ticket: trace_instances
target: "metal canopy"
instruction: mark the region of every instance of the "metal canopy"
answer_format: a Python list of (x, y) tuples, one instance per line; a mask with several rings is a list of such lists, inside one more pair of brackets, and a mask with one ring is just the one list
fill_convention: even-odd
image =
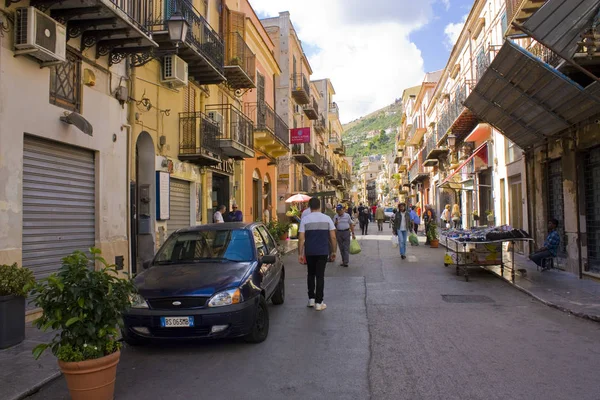
[(557, 71), (511, 41), (506, 41), (491, 64), (464, 103), (477, 116), (497, 128), (508, 138), (524, 150), (600, 112), (599, 103), (591, 93), (598, 92), (596, 85), (591, 85), (587, 90)]
[(580, 39), (580, 34), (591, 21), (600, 6), (600, 0), (549, 0), (530, 17), (522, 26), (532, 33), (536, 40), (559, 54), (564, 54), (570, 57), (576, 52), (578, 46), (577, 43)]

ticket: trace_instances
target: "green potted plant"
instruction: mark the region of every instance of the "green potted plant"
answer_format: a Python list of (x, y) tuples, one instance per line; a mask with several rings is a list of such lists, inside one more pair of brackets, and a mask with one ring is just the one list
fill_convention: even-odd
[(279, 236), (280, 240), (286, 240), (289, 236), (289, 231), (291, 224), (287, 222), (278, 222), (278, 224)]
[(472, 216), (473, 214), (473, 218), (476, 222), (477, 221), (479, 220), (479, 216), (478, 211), (474, 210), (476, 211), (473, 211)]
[(489, 210), (486, 211), (487, 218), (487, 222), (489, 223), (493, 223), (494, 221), (494, 216), (493, 211)]
[(114, 386), (117, 365), (119, 361), (121, 344), (118, 335), (118, 327), (122, 325), (122, 312), (130, 306), (132, 297), (136, 292), (131, 280), (119, 277), (115, 265), (109, 265), (100, 255), (100, 250), (91, 248), (91, 257), (79, 250), (62, 259), (62, 265), (58, 272), (35, 284), (32, 291), (34, 303), (42, 309), (42, 315), (33, 323), (41, 330), (53, 329), (58, 332), (49, 343), (40, 344), (33, 349), (33, 354), (37, 359), (48, 347), (57, 358), (59, 366), (65, 377), (72, 399), (112, 399), (114, 394)]
[(11, 265), (0, 265), (0, 349), (8, 348), (23, 341), (25, 337), (25, 306), (28, 289), (35, 281), (32, 273), (28, 268), (19, 268), (16, 263)]
[(439, 234), (438, 230), (437, 223), (433, 222), (431, 222), (428, 229), (427, 234), (430, 243), (430, 247), (433, 248), (438, 248), (439, 244)]

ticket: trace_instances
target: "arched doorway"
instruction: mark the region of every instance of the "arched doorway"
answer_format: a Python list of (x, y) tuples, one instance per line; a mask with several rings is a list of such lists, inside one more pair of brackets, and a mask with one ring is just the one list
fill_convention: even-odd
[(257, 221), (257, 220), (261, 219), (262, 207), (262, 187), (260, 171), (256, 168), (253, 172), (252, 190), (253, 196), (252, 211), (253, 221)]
[(155, 187), (156, 183), (155, 172), (155, 147), (152, 138), (148, 132), (142, 131), (138, 137), (136, 142), (135, 153), (135, 170), (132, 178), (131, 187), (131, 222), (132, 273), (141, 272), (141, 267), (144, 262), (153, 258), (155, 251), (155, 212), (156, 202), (155, 195), (156, 191)]
[(270, 176), (267, 172), (264, 177), (263, 186), (263, 190), (262, 194), (263, 200), (263, 210), (268, 208), (272, 203), (272, 185), (271, 181)]

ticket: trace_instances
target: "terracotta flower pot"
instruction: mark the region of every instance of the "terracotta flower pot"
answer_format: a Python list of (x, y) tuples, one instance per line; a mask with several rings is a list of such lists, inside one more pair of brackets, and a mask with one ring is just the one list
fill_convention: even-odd
[(430, 247), (433, 248), (438, 248), (439, 244), (439, 240), (437, 239), (434, 239), (430, 240)]
[(79, 362), (68, 362), (58, 361), (59, 366), (66, 380), (71, 396), (72, 400), (112, 400), (114, 397), (114, 393), (117, 365), (120, 358), (120, 350), (107, 356), (101, 358)]

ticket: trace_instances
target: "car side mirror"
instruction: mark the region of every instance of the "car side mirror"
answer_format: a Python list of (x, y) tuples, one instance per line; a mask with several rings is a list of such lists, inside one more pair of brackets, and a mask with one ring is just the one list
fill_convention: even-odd
[(143, 262), (142, 267), (144, 270), (149, 268), (151, 266), (152, 262), (152, 260), (147, 260)]
[(276, 256), (274, 255), (266, 255), (262, 257), (261, 262), (264, 264), (272, 264), (276, 263)]

